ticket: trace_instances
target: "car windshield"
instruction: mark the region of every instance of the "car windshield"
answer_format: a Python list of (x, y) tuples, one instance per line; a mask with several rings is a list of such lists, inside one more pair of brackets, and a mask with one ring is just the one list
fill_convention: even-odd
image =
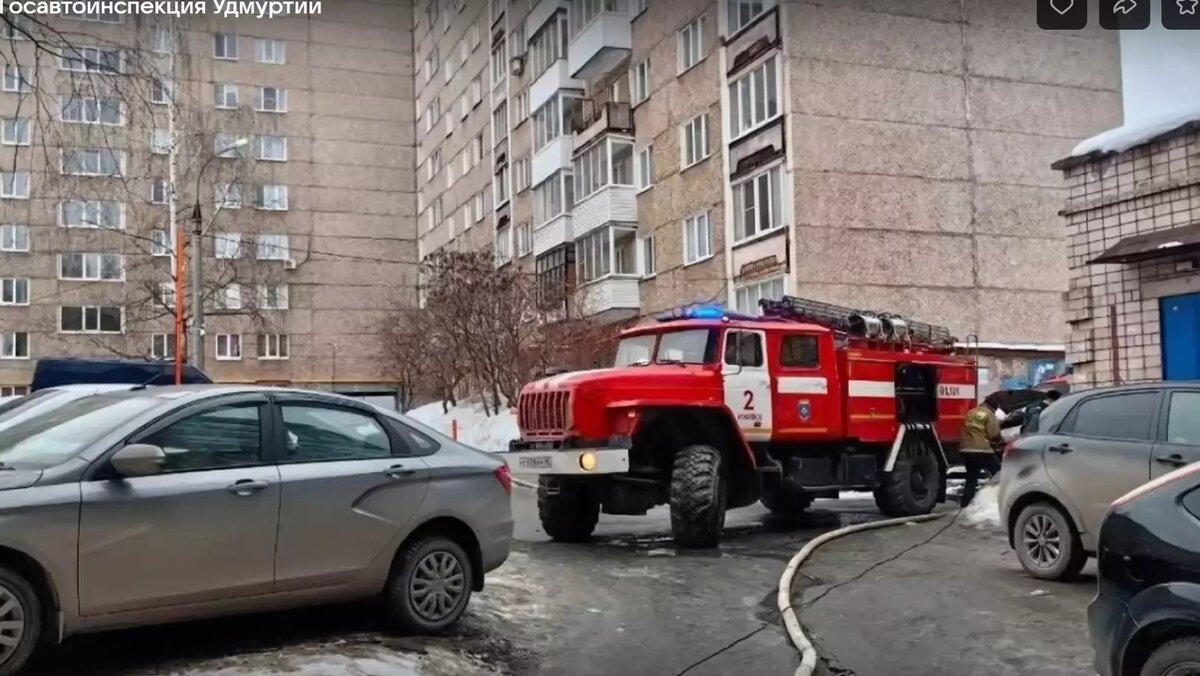
[(0, 464), (6, 467), (41, 469), (52, 467), (69, 459), (113, 429), (113, 427), (164, 402), (156, 397), (125, 397), (109, 395), (90, 395), (36, 413), (0, 429)]
[(659, 363), (672, 363), (703, 364), (712, 361), (710, 346), (710, 329), (688, 329), (661, 333), (633, 336), (622, 339), (619, 343), (615, 363), (617, 367), (651, 363), (653, 361)]
[(39, 403), (43, 403), (53, 398), (62, 391), (58, 390), (48, 389), (45, 389), (22, 396), (16, 397), (9, 401), (0, 404), (0, 423), (10, 419), (19, 413), (27, 411)]

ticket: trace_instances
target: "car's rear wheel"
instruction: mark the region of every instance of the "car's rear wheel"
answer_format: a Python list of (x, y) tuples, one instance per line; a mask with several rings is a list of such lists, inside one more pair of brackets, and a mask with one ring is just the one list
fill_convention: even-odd
[(0, 676), (8, 676), (19, 673), (35, 651), (41, 635), (43, 618), (41, 601), (31, 584), (22, 576), (6, 568), (0, 567)]
[(600, 499), (593, 487), (584, 483), (568, 481), (548, 476), (541, 476), (538, 481), (537, 502), (540, 522), (546, 534), (555, 540), (563, 542), (580, 542), (589, 539), (598, 522), (600, 510)]
[(1155, 650), (1143, 665), (1139, 672), (1140, 676), (1193, 676), (1200, 673), (1200, 637), (1191, 636), (1177, 639), (1167, 642)]
[(1077, 531), (1070, 518), (1060, 508), (1048, 502), (1036, 502), (1023, 508), (1015, 522), (1012, 540), (1022, 567), (1035, 578), (1047, 580), (1063, 580), (1073, 578), (1082, 570), (1087, 558)]
[(386, 598), (390, 611), (404, 629), (419, 633), (435, 633), (445, 629), (457, 621), (467, 606), (477, 571), (473, 569), (470, 558), (461, 546), (449, 538), (439, 535), (432, 535), (417, 540), (405, 546), (387, 586)]

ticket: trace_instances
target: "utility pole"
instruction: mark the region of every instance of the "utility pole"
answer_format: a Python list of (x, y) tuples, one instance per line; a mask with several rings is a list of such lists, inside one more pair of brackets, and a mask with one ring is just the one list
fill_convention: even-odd
[(192, 361), (196, 368), (203, 371), (205, 364), (205, 353), (203, 323), (204, 319), (203, 296), (202, 231), (202, 213), (198, 194), (197, 194), (191, 218), (192, 224), (189, 257), (192, 275), (191, 303), (192, 311), (192, 321), (190, 329), (190, 342), (193, 356)]

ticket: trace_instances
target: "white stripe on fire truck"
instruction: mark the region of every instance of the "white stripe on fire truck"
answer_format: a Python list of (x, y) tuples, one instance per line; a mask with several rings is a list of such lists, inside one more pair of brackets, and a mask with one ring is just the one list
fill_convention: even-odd
[[(893, 381), (850, 380), (848, 388), (849, 396), (854, 397), (877, 398), (893, 398), (895, 394), (895, 386)], [(968, 384), (940, 384), (938, 388), (938, 399), (963, 399), (972, 400), (976, 399), (976, 386)]]
[(828, 386), (827, 379), (823, 377), (780, 377), (778, 380), (778, 389), (781, 394), (828, 394)]

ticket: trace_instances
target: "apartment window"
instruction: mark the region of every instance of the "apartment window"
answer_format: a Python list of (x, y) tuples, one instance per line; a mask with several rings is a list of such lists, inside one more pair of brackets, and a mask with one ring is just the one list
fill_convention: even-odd
[(784, 294), (784, 277), (775, 278), (740, 287), (735, 290), (735, 305), (738, 312), (749, 314), (758, 314), (760, 310), (759, 300), (764, 299), (779, 300)]
[(123, 325), (123, 308), (119, 306), (61, 306), (60, 311), (60, 332), (69, 333), (121, 333)]
[(574, 35), (578, 33), (602, 13), (618, 13), (628, 16), (627, 3), (631, 0), (573, 0), (571, 7), (572, 31)]
[(213, 144), (213, 152), (215, 156), (224, 159), (237, 159), (243, 157), (242, 145), (239, 144), (246, 142), (239, 135), (228, 133), (218, 133), (214, 135)]
[(494, 247), (495, 261), (499, 264), (509, 263), (512, 259), (512, 233), (510, 229), (506, 227), (496, 231), (496, 237)]
[(264, 161), (286, 161), (288, 156), (287, 149), (287, 138), (282, 136), (261, 135), (257, 137), (257, 149), (258, 147), (257, 159)]
[(695, 263), (710, 257), (713, 251), (712, 234), (708, 211), (700, 214), (686, 218), (683, 223), (684, 261), (685, 265)]
[(559, 11), (553, 19), (545, 23), (532, 37), (529, 47), (529, 58), (531, 81), (536, 80), (557, 61), (566, 57), (569, 38), (567, 28), (567, 14)]
[(745, 27), (766, 11), (775, 6), (775, 0), (727, 0), (729, 33), (733, 34)]
[(778, 228), (783, 225), (781, 203), (781, 168), (777, 166), (733, 186), (734, 210), (734, 231), (735, 241), (743, 240)]
[(172, 139), (169, 130), (157, 129), (153, 129), (151, 139), (151, 152), (154, 154), (164, 155), (169, 154), (172, 144)]
[(59, 68), (64, 71), (82, 72), (120, 73), (122, 69), (123, 54), (121, 50), (113, 48), (87, 47), (69, 47), (64, 49), (60, 59)]
[(572, 173), (560, 171), (554, 174), (534, 189), (534, 216), (537, 228), (560, 216), (571, 211), (574, 206), (574, 182)]
[(229, 209), (240, 209), (242, 205), (242, 198), (240, 185), (233, 183), (227, 184), (217, 184), (214, 189), (215, 191), (215, 203), (218, 208)]
[(122, 229), (124, 225), (124, 211), (123, 204), (119, 202), (96, 200), (69, 200), (60, 203), (60, 226), (70, 228)]
[(289, 353), (289, 336), (285, 334), (259, 334), (257, 337), (257, 344), (258, 358), (262, 360), (284, 360), (288, 359)]
[(151, 358), (159, 360), (173, 360), (175, 355), (175, 335), (171, 334), (160, 334), (152, 334)]
[(170, 234), (164, 229), (156, 229), (151, 232), (150, 252), (152, 256), (169, 256), (171, 252)]
[(242, 290), (240, 285), (232, 284), (219, 290), (214, 300), (216, 308), (220, 310), (238, 310), (242, 309)]
[(657, 271), (656, 264), (656, 258), (655, 239), (653, 235), (638, 238), (641, 255), (641, 263), (640, 267), (641, 275), (645, 278), (655, 277)]
[(530, 222), (524, 222), (516, 226), (515, 233), (515, 238), (516, 256), (521, 257), (527, 255), (532, 251), (532, 228)]
[(154, 32), (152, 43), (152, 51), (159, 54), (171, 54), (174, 50), (173, 44), (174, 42), (174, 37), (171, 30), (163, 28), (156, 28)]
[(497, 206), (503, 205), (509, 201), (508, 167), (502, 167), (494, 176), (494, 204)]
[(440, 196), (432, 202), (429, 212), (430, 216), (430, 220), (427, 226), (429, 230), (433, 229), (443, 221), (443, 215), (442, 200)]
[(647, 147), (642, 149), (638, 152), (637, 173), (637, 185), (640, 190), (644, 190), (653, 186), (654, 182), (653, 157), (652, 147)]
[(575, 199), (581, 201), (609, 185), (633, 185), (633, 146), (631, 142), (614, 140), (610, 138), (601, 141), (579, 155), (574, 161)]
[(256, 96), (256, 110), (260, 112), (283, 113), (287, 111), (287, 90), (277, 87), (259, 87)]
[(469, 86), (470, 101), (472, 106), (477, 105), (482, 101), (482, 82), (480, 78), (476, 77), (471, 82)]
[(260, 285), (258, 289), (258, 305), (260, 309), (267, 310), (284, 310), (288, 309), (288, 286), (286, 285)]
[(5, 145), (26, 146), (31, 144), (31, 124), (29, 119), (23, 118), (5, 118), (2, 124), (2, 143)]
[(688, 121), (681, 130), (681, 163), (683, 168), (689, 167), (701, 161), (709, 156), (707, 124), (708, 114), (706, 113), (695, 117)]
[(289, 209), (288, 198), (288, 190), (287, 186), (275, 185), (256, 185), (255, 203), (255, 207), (261, 210), (276, 211), (285, 211)]
[(124, 124), (122, 103), (117, 99), (99, 98), (72, 98), (62, 100), (62, 120), (67, 123), (90, 124), (98, 124), (114, 126), (119, 126)]
[(238, 60), (239, 56), (238, 47), (238, 35), (231, 33), (218, 33), (214, 35), (214, 58), (226, 60)]
[(471, 142), (470, 148), (471, 166), (474, 167), (482, 161), (483, 143), (483, 136), (480, 134), (473, 138)]
[(289, 237), (285, 234), (259, 234), (257, 237), (257, 260), (287, 260), (289, 257)]
[(575, 260), (580, 283), (594, 282), (610, 275), (637, 275), (637, 240), (635, 228), (608, 226), (592, 231), (576, 241)]
[(17, 396), (22, 396), (28, 393), (28, 386), (0, 386), (0, 397)]
[(64, 280), (77, 281), (124, 281), (123, 257), (119, 254), (111, 253), (64, 253), (59, 256), (60, 264), (59, 278)]
[(256, 61), (259, 63), (282, 65), (286, 63), (286, 49), (285, 42), (281, 40), (269, 39), (256, 39)]
[(631, 86), (631, 94), (632, 104), (636, 105), (644, 101), (649, 97), (650, 87), (650, 60), (648, 59), (639, 63), (633, 68), (630, 76)]
[(705, 18), (701, 16), (685, 25), (678, 33), (679, 72), (682, 73), (688, 70), (700, 62), (704, 56), (703, 45), (703, 34), (705, 26)]
[(577, 98), (562, 95), (558, 95), (553, 97), (533, 113), (533, 149), (535, 153), (570, 130), (570, 120), (571, 114), (579, 105)]
[(242, 253), (242, 237), (240, 233), (218, 233), (214, 239), (214, 256), (219, 259), (235, 259), (240, 257)]
[(171, 103), (172, 99), (172, 84), (162, 79), (154, 78), (151, 84), (151, 103), (161, 105), (167, 105)]
[(506, 80), (508, 71), (507, 54), (507, 42), (501, 41), (493, 50), (491, 54), (491, 81), (493, 88), (498, 86)]
[(484, 216), (484, 196), (482, 192), (479, 192), (474, 195), (472, 203), (472, 214), (474, 222), (479, 222), (483, 220)]
[(3, 90), (7, 92), (12, 92), (27, 93), (32, 91), (32, 86), (33, 76), (31, 68), (11, 65), (5, 66), (4, 77)]
[(241, 335), (237, 334), (218, 334), (215, 341), (216, 351), (216, 359), (224, 361), (234, 361), (241, 360), (242, 356), (241, 341)]
[(160, 205), (169, 203), (169, 186), (165, 178), (153, 178), (151, 181), (151, 203)]
[(730, 85), (730, 111), (731, 135), (735, 138), (742, 136), (760, 127), (778, 115), (779, 111), (776, 58), (772, 57), (748, 72)]
[(0, 23), (0, 38), (11, 40), (23, 40), (28, 38), (31, 27), (29, 19), (25, 15), (7, 13)]
[(471, 50), (478, 48), (481, 43), (481, 29), (478, 21), (477, 21), (471, 25), (469, 36)]
[(0, 172), (0, 198), (11, 199), (28, 199), (30, 195), (30, 175), (28, 171), (16, 171), (12, 172)]
[[(7, 332), (0, 335), (0, 358), (7, 359), (30, 359), (30, 341), (28, 332)], [(24, 393), (25, 388), (15, 387), (4, 387), (4, 391), (11, 391), (11, 395), (1, 390), (0, 395), (13, 396)]]
[(0, 251), (12, 253), (24, 253), (30, 251), (30, 237), (28, 225), (18, 224), (6, 224), (0, 226)]
[(493, 144), (496, 145), (508, 138), (508, 109), (507, 102), (503, 101), (500, 105), (493, 113)]
[(61, 161), (61, 170), (63, 174), (90, 176), (119, 176), (122, 172), (124, 161), (124, 156), (123, 152), (106, 149), (69, 148), (62, 150)]
[(529, 157), (525, 156), (514, 160), (512, 166), (513, 178), (515, 190), (518, 194), (529, 188), (531, 180), (531, 165)]
[(168, 308), (175, 308), (175, 291), (174, 284), (170, 282), (163, 282), (158, 285), (157, 302), (162, 306)]
[(0, 281), (0, 305), (29, 305), (29, 279), (25, 278), (5, 278)]
[(514, 127), (519, 125), (523, 121), (528, 118), (529, 112), (528, 107), (529, 103), (528, 90), (523, 90), (514, 96), (513, 118), (512, 122)]
[(567, 276), (567, 270), (573, 261), (574, 247), (558, 247), (557, 248), (537, 258), (535, 262), (535, 271), (537, 282), (537, 301), (541, 307), (563, 309), (563, 303), (565, 299)]
[(238, 86), (234, 84), (224, 83), (219, 83), (215, 85), (215, 106), (220, 109), (236, 109), (239, 104), (239, 97)]
[(608, 85), (607, 90), (608, 101), (616, 103), (619, 102), (630, 102), (630, 80), (629, 73), (627, 72), (619, 76), (612, 82)]

